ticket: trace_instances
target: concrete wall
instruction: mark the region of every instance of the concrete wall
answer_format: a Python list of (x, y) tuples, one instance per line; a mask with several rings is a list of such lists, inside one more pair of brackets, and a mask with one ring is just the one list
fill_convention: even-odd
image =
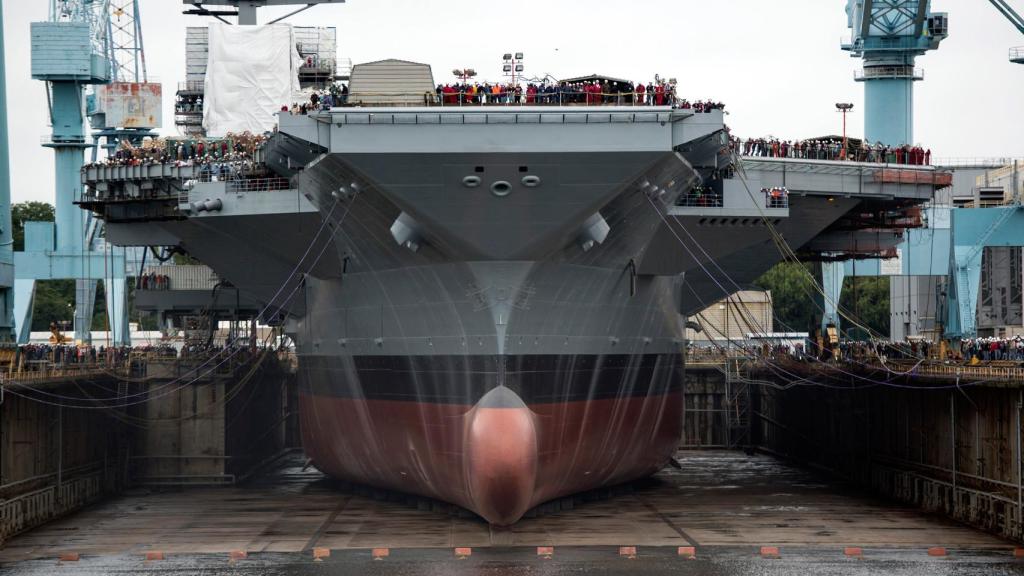
[(84, 392), (101, 399), (117, 386), (111, 381), (90, 381), (56, 386), (38, 384), (46, 393), (65, 397), (46, 396), (22, 387), (17, 395), (7, 390), (0, 405), (0, 543), (10, 536), (57, 517), (118, 491), (124, 486), (126, 453), (124, 438), (126, 427), (116, 414), (109, 411), (67, 408), (57, 405), (85, 405)]
[(945, 321), (945, 298), (942, 294), (945, 290), (947, 279), (943, 276), (893, 276), (890, 280), (890, 328), (889, 337), (894, 341), (902, 341), (909, 337), (922, 337), (933, 341), (937, 331)]
[[(228, 374), (217, 374), (183, 385), (211, 368), (199, 362), (179, 362), (164, 372), (157, 372), (161, 377), (145, 384), (150, 399), (137, 408), (135, 417), (146, 424), (134, 435), (131, 478), (133, 483), (154, 486), (215, 485), (236, 483), (261, 463), (289, 447), (297, 446), (297, 438), (288, 435), (289, 426), (296, 417), (294, 406), (295, 379), (293, 374), (271, 354), (261, 361), (243, 364)], [(156, 371), (162, 368), (151, 364), (150, 371)]]
[(714, 369), (689, 369), (687, 373), (684, 388), (683, 436), (679, 446), (695, 449), (728, 447), (730, 442), (727, 418), (728, 405), (724, 377), (722, 373)]
[[(155, 488), (234, 483), (286, 448), (298, 446), (296, 399), (297, 393), (292, 364), (270, 353), (260, 362), (251, 362), (207, 375), (211, 365), (195, 371), (195, 362), (153, 361), (126, 383), (110, 378), (47, 386), (46, 392), (76, 399), (48, 397), (22, 388), (20, 393), (32, 395), (31, 399), (6, 391), (0, 404), (0, 541), (117, 492), (129, 485), (147, 485)], [(60, 407), (53, 404), (86, 405), (85, 393), (116, 404), (119, 391), (131, 405), (122, 411)]]
[(804, 387), (784, 391), (766, 390), (756, 409), (762, 448), (853, 480), (877, 492), (1017, 540), (1024, 539), (1021, 491), (1021, 390), (1013, 388), (976, 387), (947, 390), (898, 389), (890, 387), (863, 388), (859, 391)]

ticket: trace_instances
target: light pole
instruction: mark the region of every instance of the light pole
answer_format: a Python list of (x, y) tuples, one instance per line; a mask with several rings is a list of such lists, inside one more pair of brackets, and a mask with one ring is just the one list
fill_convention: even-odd
[(465, 84), (470, 78), (476, 77), (477, 73), (474, 69), (468, 68), (463, 69), (454, 69), (453, 74), (458, 78)]
[(521, 51), (514, 53), (505, 53), (503, 57), (503, 72), (506, 76), (510, 75), (512, 84), (515, 85), (516, 81), (516, 74), (524, 72), (524, 67), (523, 63), (524, 55)]
[(848, 152), (847, 123), (847, 115), (855, 106), (851, 103), (837, 103), (836, 106), (837, 110), (841, 112), (843, 116), (843, 145), (841, 159), (846, 160)]

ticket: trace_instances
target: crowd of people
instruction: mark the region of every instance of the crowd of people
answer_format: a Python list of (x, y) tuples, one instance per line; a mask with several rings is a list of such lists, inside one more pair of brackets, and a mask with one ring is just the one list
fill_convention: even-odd
[(669, 106), (701, 113), (724, 109), (724, 104), (712, 100), (692, 102), (677, 97), (675, 84), (664, 82), (637, 83), (595, 79), (590, 81), (570, 82), (531, 82), (524, 86), (518, 83), (464, 83), (438, 84), (433, 94), (424, 95), (424, 105), (498, 105), (503, 104), (524, 105), (632, 105)]
[(931, 357), (935, 349), (933, 344), (927, 341), (914, 340), (903, 342), (896, 342), (876, 340), (870, 341), (854, 341), (842, 340), (832, 352), (835, 359), (863, 363), (876, 363), (880, 361), (896, 360), (939, 359)]
[(1024, 361), (1024, 340), (1019, 336), (1012, 338), (998, 338), (992, 337), (968, 339), (962, 340), (960, 346), (960, 356), (966, 363), (975, 364), (982, 362), (999, 361), (1012, 361), (1019, 362)]
[[(530, 82), (524, 86), (519, 83), (462, 82), (458, 83), (438, 84), (433, 92), (423, 94), (423, 104), (428, 106), (437, 105), (447, 106), (460, 105), (625, 105), (668, 106), (679, 109), (692, 110), (697, 113), (708, 113), (714, 110), (724, 110), (725, 105), (720, 102), (709, 100), (691, 102), (677, 97), (675, 85), (667, 82), (630, 83), (605, 80), (595, 80), (583, 82)], [(350, 102), (348, 85), (330, 90), (313, 91), (305, 100), (282, 106), (280, 112), (295, 115), (303, 115), (359, 102)], [(388, 94), (374, 95), (367, 95), (371, 100), (373, 96), (397, 96)]]
[(138, 279), (138, 285), (143, 290), (163, 291), (171, 289), (171, 281), (169, 276), (152, 273), (142, 274)]
[(122, 367), (132, 359), (143, 358), (202, 358), (221, 355), (227, 351), (231, 354), (250, 347), (248, 340), (241, 339), (226, 346), (187, 345), (180, 348), (166, 344), (150, 344), (127, 347), (96, 345), (78, 345), (65, 343), (27, 344), (18, 346), (14, 362), (16, 371), (41, 372), (53, 368), (98, 367), (110, 369)]
[(765, 200), (765, 204), (767, 208), (789, 208), (789, 190), (784, 187), (771, 187), (769, 188), (762, 188), (761, 192), (764, 196)]
[(28, 370), (42, 363), (48, 363), (66, 365), (96, 363), (98, 358), (106, 358), (106, 350), (101, 346), (98, 350), (95, 346), (80, 347), (72, 345), (56, 344), (28, 344), (19, 346), (17, 351), (16, 362)]
[(682, 195), (677, 202), (678, 206), (691, 207), (722, 207), (724, 202), (724, 196), (722, 191), (711, 186), (701, 184), (695, 187), (687, 193)]
[(15, 365), (22, 371), (44, 371), (51, 367), (71, 367), (91, 365), (112, 368), (124, 366), (131, 356), (146, 352), (166, 356), (177, 357), (177, 352), (174, 347), (165, 345), (155, 346), (151, 345), (131, 347), (121, 347), (98, 345), (80, 345), (57, 343), (48, 344), (25, 344), (18, 347), (15, 358)]
[(771, 158), (785, 158), (823, 160), (847, 160), (860, 162), (911, 165), (931, 165), (932, 150), (916, 146), (887, 146), (880, 143), (870, 144), (852, 143), (848, 141), (845, 150), (842, 139), (829, 138), (791, 141), (772, 138), (731, 139), (731, 147), (734, 152), (743, 156)]
[(255, 134), (248, 132), (230, 133), (221, 138), (185, 137), (153, 138), (147, 136), (136, 146), (124, 139), (114, 154), (87, 166), (148, 166), (158, 164), (173, 164), (177, 166), (202, 166), (205, 179), (242, 177), (257, 169), (256, 153), (271, 134)]
[(711, 358), (721, 358), (727, 356), (754, 359), (794, 360), (804, 362), (820, 361), (853, 363), (864, 365), (880, 365), (890, 361), (906, 361), (973, 366), (995, 362), (1015, 362), (1024, 363), (1024, 337), (1016, 336), (1011, 338), (984, 337), (960, 340), (959, 347), (942, 347), (930, 341), (913, 339), (908, 341), (897, 342), (880, 340), (862, 341), (843, 340), (829, 350), (819, 351), (816, 344), (809, 340), (804, 343), (788, 344), (739, 343), (731, 342), (728, 346), (688, 344), (687, 351), (689, 357), (695, 361)]
[(281, 113), (289, 113), (293, 115), (305, 115), (311, 112), (323, 111), (327, 111), (336, 106), (343, 106), (348, 103), (349, 89), (347, 83), (340, 86), (333, 86), (329, 89), (325, 90), (314, 90), (309, 94), (308, 99), (293, 103), (290, 107), (286, 105), (281, 107)]
[(203, 95), (200, 93), (192, 93), (180, 94), (176, 95), (175, 110), (176, 114), (201, 114), (203, 111)]

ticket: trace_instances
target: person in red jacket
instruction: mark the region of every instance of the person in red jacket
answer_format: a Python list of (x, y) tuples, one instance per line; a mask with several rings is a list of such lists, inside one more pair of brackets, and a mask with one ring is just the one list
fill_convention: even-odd
[(635, 100), (636, 104), (641, 105), (645, 103), (645, 86), (641, 83), (637, 83), (635, 90)]
[(663, 106), (665, 102), (665, 89), (663, 84), (659, 84), (655, 90), (655, 104), (658, 106)]

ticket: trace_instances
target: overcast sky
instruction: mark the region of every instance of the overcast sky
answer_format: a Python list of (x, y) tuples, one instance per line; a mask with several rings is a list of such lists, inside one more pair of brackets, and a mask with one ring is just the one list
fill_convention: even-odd
[[(863, 134), (863, 88), (852, 79), (859, 62), (840, 50), (840, 38), (848, 34), (844, 0), (653, 0), (568, 2), (560, 0), (518, 0), (509, 3), (474, 0), (350, 0), (347, 4), (314, 8), (289, 20), (296, 25), (337, 26), (340, 56), (356, 63), (394, 57), (431, 64), (436, 81), (449, 81), (454, 67), (473, 67), (481, 79), (500, 80), (502, 53), (524, 51), (528, 76), (567, 77), (597, 73), (647, 82), (656, 74), (679, 80), (679, 95), (692, 100), (710, 98), (726, 102), (733, 133), (742, 137), (775, 136), (792, 140), (841, 131), (841, 118), (834, 110), (835, 102), (848, 101), (856, 104), (850, 135)], [(933, 0), (933, 10), (950, 12), (950, 37), (939, 50), (917, 60), (927, 79), (916, 85), (916, 141), (932, 149), (936, 157), (1024, 157), (1024, 66), (1008, 63), (1008, 47), (1024, 45), (1024, 39), (986, 0)], [(43, 84), (30, 78), (29, 22), (47, 19), (48, 0), (1, 0), (4, 6), (13, 201), (53, 201), (53, 152), (40, 146), (40, 137), (49, 133)], [(185, 26), (205, 25), (207, 20), (183, 14), (180, 0), (140, 0), (149, 74), (164, 83), (164, 134), (177, 134), (173, 122), (173, 93), (184, 76)], [(260, 13), (264, 22), (290, 11), (267, 8)], [(1022, 0), (1011, 2), (1024, 9)]]

